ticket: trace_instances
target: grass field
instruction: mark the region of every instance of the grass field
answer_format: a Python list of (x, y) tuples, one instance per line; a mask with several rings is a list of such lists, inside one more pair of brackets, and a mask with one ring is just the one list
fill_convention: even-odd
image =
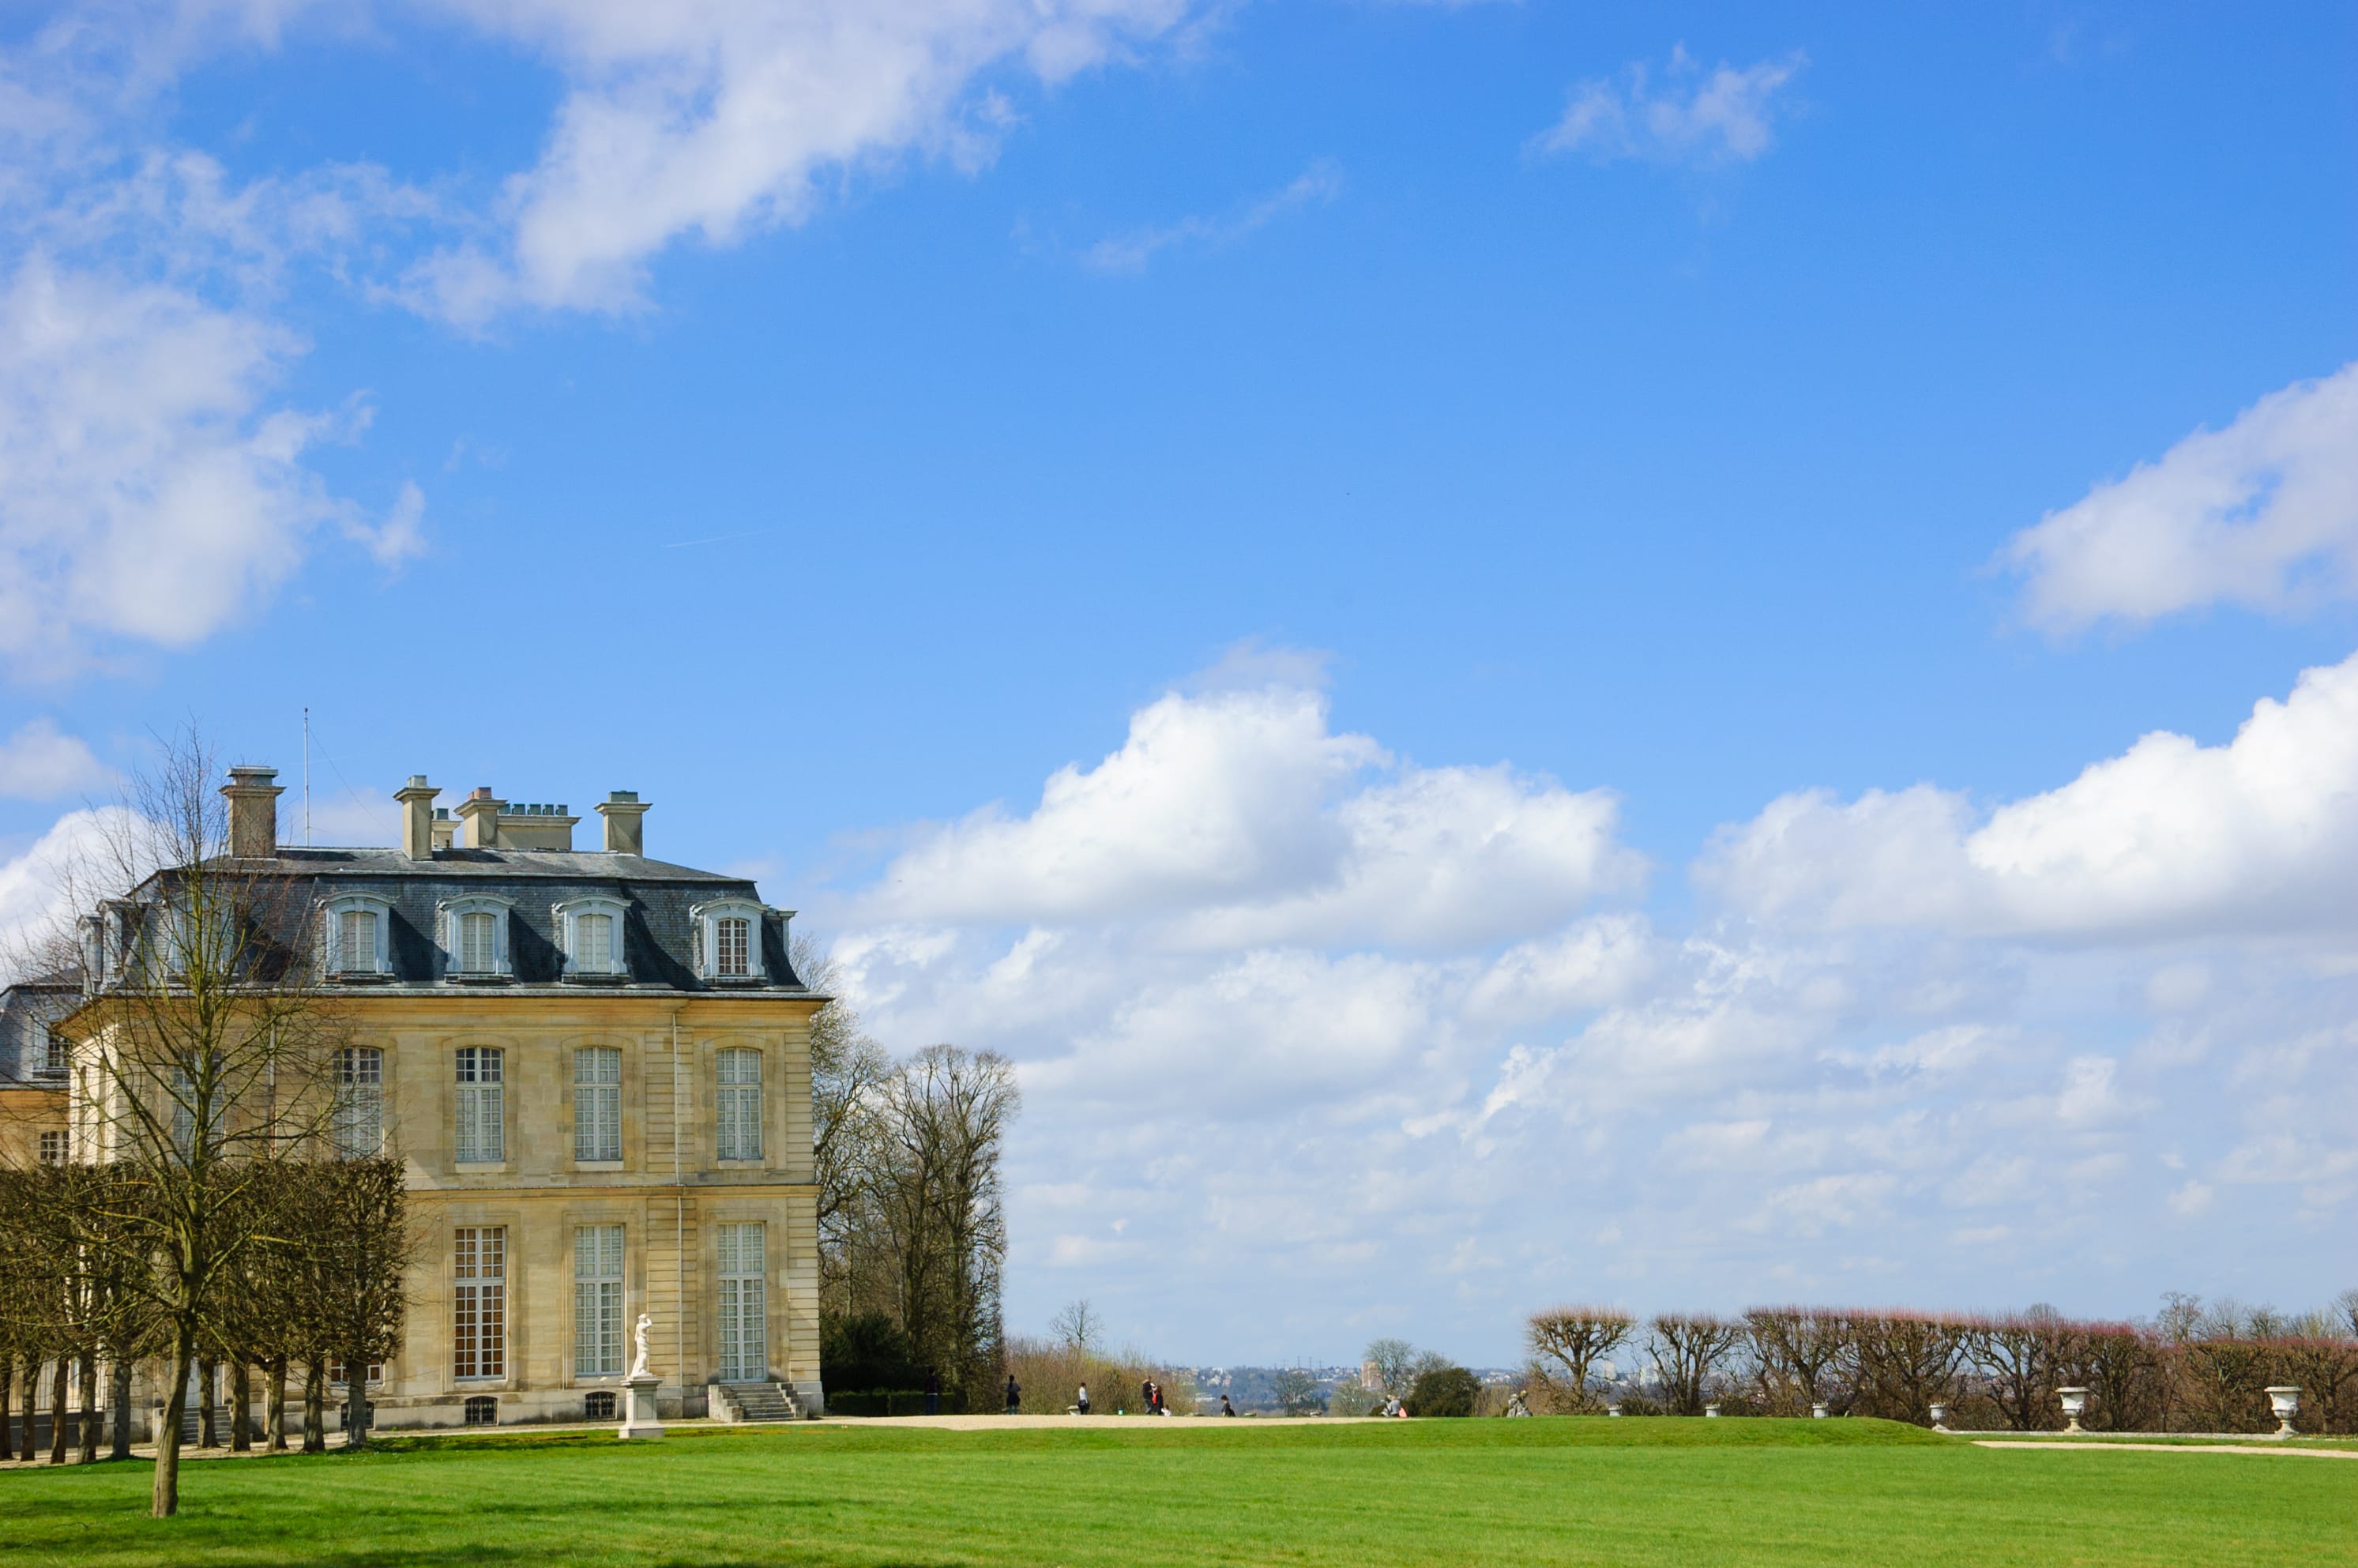
[(948, 1563), (1654, 1564), (2171, 1564), (2358, 1563), (2358, 1461), (2233, 1454), (1996, 1451), (1880, 1422), (1541, 1420), (1260, 1426), (1229, 1422), (979, 1433), (827, 1425), (680, 1433), (660, 1445), (625, 1446), (602, 1434), (406, 1440), (373, 1454), (195, 1462), (183, 1473), (184, 1516), (162, 1524), (145, 1519), (146, 1464), (0, 1473), (0, 1562), (92, 1564), (403, 1563), (530, 1568), (544, 1564)]

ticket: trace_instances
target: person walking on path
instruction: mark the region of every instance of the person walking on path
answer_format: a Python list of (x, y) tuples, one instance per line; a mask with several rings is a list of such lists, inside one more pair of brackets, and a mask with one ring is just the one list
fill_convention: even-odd
[(925, 1385), (925, 1412), (928, 1416), (939, 1415), (940, 1411), (940, 1400), (942, 1390), (942, 1382), (936, 1371), (929, 1369)]
[(1005, 1389), (1005, 1413), (1009, 1415), (1018, 1414), (1020, 1409), (1021, 1389), (1016, 1378), (1011, 1373), (1007, 1378)]
[(1086, 1383), (1079, 1384), (1076, 1404), (1077, 1414), (1085, 1416), (1090, 1413), (1091, 1406), (1089, 1395)]
[(1155, 1386), (1152, 1379), (1141, 1381), (1141, 1412), (1152, 1416), (1155, 1411)]
[(1230, 1401), (1228, 1395), (1224, 1392), (1221, 1396), (1221, 1413), (1223, 1417), (1234, 1417), (1237, 1413)]

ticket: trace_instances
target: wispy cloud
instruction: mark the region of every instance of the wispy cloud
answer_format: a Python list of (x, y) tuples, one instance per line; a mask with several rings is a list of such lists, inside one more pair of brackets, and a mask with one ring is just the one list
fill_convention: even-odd
[(2267, 611), (2296, 611), (2320, 599), (2358, 597), (2358, 363), (2319, 380), (2298, 383), (2263, 397), (2223, 429), (2198, 431), (2123, 477), (2093, 487), (2083, 498), (2015, 535), (2003, 559), (2026, 579), (2025, 617), (2050, 633), (2076, 632), (2102, 622), (2138, 625), (2171, 614), (2223, 603)]
[(1141, 272), (1157, 254), (1174, 247), (1211, 249), (1235, 243), (1276, 220), (1306, 206), (1330, 200), (1342, 189), (1342, 169), (1331, 159), (1318, 159), (1286, 186), (1239, 209), (1218, 216), (1191, 215), (1174, 222), (1101, 239), (1084, 254), (1083, 264), (1094, 270), (1110, 273)]
[(1724, 62), (1706, 72), (1682, 44), (1674, 49), (1659, 87), (1643, 63), (1628, 65), (1622, 80), (1592, 79), (1574, 85), (1559, 122), (1532, 140), (1532, 150), (1548, 156), (1582, 152), (1601, 161), (1623, 158), (1704, 166), (1756, 160), (1772, 146), (1777, 96), (1806, 65), (1806, 56), (1799, 49), (1742, 68)]

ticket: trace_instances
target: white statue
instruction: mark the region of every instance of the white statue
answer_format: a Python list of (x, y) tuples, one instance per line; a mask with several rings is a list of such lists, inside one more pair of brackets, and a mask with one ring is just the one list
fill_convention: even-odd
[(647, 1376), (649, 1353), (648, 1335), (654, 1322), (651, 1316), (643, 1313), (638, 1318), (635, 1330), (635, 1360), (627, 1378), (633, 1379)]

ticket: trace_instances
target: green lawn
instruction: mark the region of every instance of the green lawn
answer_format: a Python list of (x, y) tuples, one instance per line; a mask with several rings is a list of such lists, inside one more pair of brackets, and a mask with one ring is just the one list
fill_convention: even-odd
[(871, 1426), (679, 1433), (663, 1444), (629, 1447), (601, 1434), (408, 1441), (373, 1455), (195, 1462), (183, 1472), (184, 1516), (164, 1524), (145, 1519), (146, 1464), (0, 1473), (0, 1562), (97, 1564), (413, 1563), (491, 1568), (564, 1564), (1334, 1563), (1891, 1563), (2154, 1564), (2358, 1563), (2358, 1462), (2126, 1452), (2067, 1454), (1987, 1450), (1887, 1422), (1590, 1419), (1265, 1426), (1233, 1422), (973, 1433)]

